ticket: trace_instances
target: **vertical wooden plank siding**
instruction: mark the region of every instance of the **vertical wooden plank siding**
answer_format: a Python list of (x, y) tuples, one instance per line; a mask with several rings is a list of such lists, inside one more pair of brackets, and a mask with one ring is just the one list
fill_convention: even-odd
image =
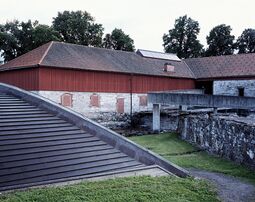
[[(191, 79), (182, 79), (165, 77), (153, 76), (136, 75), (132, 76), (128, 74), (115, 73), (109, 72), (100, 72), (92, 71), (78, 70), (50, 68), (42, 67), (39, 72), (39, 90), (56, 91), (93, 92), (125, 93), (130, 93), (130, 87), (132, 87), (132, 93), (146, 93), (149, 91), (161, 91), (165, 90), (188, 89), (195, 89), (195, 81)], [(132, 84), (131, 86), (130, 83), (132, 79)]]
[(25, 68), (27, 69), (23, 69), (4, 71), (0, 71), (0, 82), (6, 83), (9, 84), (22, 88), (26, 90), (39, 90), (39, 68)]
[(188, 89), (194, 89), (195, 87), (195, 81), (191, 79), (181, 79), (177, 78), (161, 77), (146, 76), (140, 75), (137, 75), (133, 76), (133, 92), (138, 93), (142, 93), (150, 91), (164, 91), (169, 90)]
[(40, 68), (40, 83), (39, 81), (40, 90), (59, 91), (67, 91), (90, 92), (129, 92), (130, 87), (129, 86), (129, 79), (130, 79), (128, 75), (119, 75), (115, 73), (109, 73), (88, 71), (76, 70), (63, 69), (49, 68)]

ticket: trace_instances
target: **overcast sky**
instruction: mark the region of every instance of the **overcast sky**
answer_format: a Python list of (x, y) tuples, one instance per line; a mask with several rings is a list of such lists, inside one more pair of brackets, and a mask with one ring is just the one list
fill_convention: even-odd
[(134, 39), (136, 48), (161, 51), (163, 50), (162, 41), (163, 34), (168, 32), (169, 29), (173, 27), (175, 19), (186, 14), (190, 17), (199, 22), (201, 30), (199, 38), (202, 43), (206, 45), (206, 36), (214, 26), (224, 23), (231, 26), (233, 29), (232, 33), (238, 37), (245, 28), (255, 28), (255, 5), (254, 0), (109, 0), (105, 1), (101, 0), (46, 0), (39, 1), (33, 0), (1, 0), (0, 5), (0, 23), (4, 23), (9, 20), (17, 19), (21, 21), (27, 21), (28, 19), (37, 20), (41, 23), (50, 25), (52, 21), (52, 17), (56, 16), (58, 11), (71, 10), (86, 10), (95, 18), (97, 23), (101, 23), (105, 29), (104, 33), (110, 32), (116, 27), (122, 29)]

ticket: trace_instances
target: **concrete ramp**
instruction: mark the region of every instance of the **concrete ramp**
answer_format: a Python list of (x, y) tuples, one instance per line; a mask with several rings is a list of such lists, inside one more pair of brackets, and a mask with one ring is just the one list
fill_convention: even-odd
[(4, 84), (0, 84), (0, 191), (2, 191), (54, 183), (64, 182), (85, 179), (95, 179), (124, 176), (140, 175), (144, 174), (149, 175), (166, 175), (171, 174), (184, 177), (188, 175), (186, 171), (166, 161), (157, 155), (145, 149), (110, 130), (74, 112), (35, 94)]

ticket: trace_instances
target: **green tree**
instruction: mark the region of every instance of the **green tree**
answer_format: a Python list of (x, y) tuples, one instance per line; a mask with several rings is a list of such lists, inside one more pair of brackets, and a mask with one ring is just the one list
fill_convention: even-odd
[(59, 12), (57, 16), (58, 17), (53, 18), (53, 28), (61, 34), (62, 40), (66, 42), (90, 46), (101, 46), (102, 44), (103, 28), (101, 24), (97, 24), (94, 19), (88, 12), (84, 11), (71, 11), (73, 12), (68, 11), (64, 11), (63, 13)]
[(11, 22), (7, 22), (5, 25), (1, 25), (0, 40), (0, 49), (4, 51), (2, 55), (7, 61), (27, 52), (30, 48), (31, 43), (32, 39), (32, 35), (33, 25), (37, 24), (37, 22), (32, 23), (30, 20), (27, 22), (20, 22), (16, 20), (15, 20)]
[(255, 53), (255, 29), (246, 29), (242, 32), (241, 36), (237, 39), (237, 43), (238, 52), (239, 54), (246, 53)]
[[(19, 51), (18, 50), (19, 48), (17, 43), (17, 39), (12, 35), (10, 31), (7, 31), (7, 29), (5, 25), (0, 25), (0, 50), (2, 50), (1, 56), (4, 57), (5, 62), (6, 61), (8, 61), (16, 57), (17, 56)], [(17, 21), (16, 22), (17, 24)]]
[(109, 49), (113, 49), (113, 44), (111, 36), (111, 34), (106, 34), (103, 40), (103, 42), (102, 46), (105, 48)]
[(33, 47), (35, 48), (40, 46), (50, 41), (60, 41), (61, 39), (61, 38), (60, 34), (51, 27), (47, 25), (40, 24), (34, 28), (32, 35), (33, 43)]
[(192, 19), (187, 17), (187, 15), (175, 19), (175, 23), (174, 28), (169, 30), (168, 34), (164, 34), (163, 39), (163, 45), (166, 53), (175, 53), (180, 58), (186, 58), (197, 57), (201, 55), (203, 47), (200, 43), (197, 37), (200, 31), (199, 24), (198, 22)]
[(212, 56), (229, 55), (233, 54), (233, 53), (235, 49), (234, 39), (235, 39), (234, 35), (231, 35), (231, 31), (232, 31), (231, 27), (224, 24), (222, 24), (217, 26), (212, 29), (207, 37), (206, 36), (208, 46), (207, 50), (205, 52), (205, 56)]
[(15, 58), (41, 45), (53, 40), (60, 40), (60, 35), (51, 28), (46, 25), (39, 25), (38, 21), (32, 22), (30, 20), (26, 22), (21, 22), (14, 20), (13, 22), (8, 22), (4, 25), (0, 25), (0, 50), (2, 50), (1, 56), (4, 56), (5, 62)]
[(132, 40), (129, 36), (123, 32), (123, 30), (115, 28), (112, 32), (111, 34), (106, 34), (103, 40), (103, 47), (105, 48), (118, 50), (129, 51), (133, 51), (135, 50), (133, 38)]

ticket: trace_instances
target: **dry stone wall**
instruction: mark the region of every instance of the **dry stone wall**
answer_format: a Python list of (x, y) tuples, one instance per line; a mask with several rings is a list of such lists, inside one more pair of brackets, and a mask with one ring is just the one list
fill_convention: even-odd
[(215, 154), (242, 164), (244, 164), (255, 169), (255, 123), (251, 121), (247, 122), (243, 120), (241, 121), (237, 118), (232, 118), (214, 115), (199, 115), (185, 115), (180, 117), (179, 122), (178, 129), (183, 139), (191, 143), (195, 144), (201, 148), (211, 153)]

